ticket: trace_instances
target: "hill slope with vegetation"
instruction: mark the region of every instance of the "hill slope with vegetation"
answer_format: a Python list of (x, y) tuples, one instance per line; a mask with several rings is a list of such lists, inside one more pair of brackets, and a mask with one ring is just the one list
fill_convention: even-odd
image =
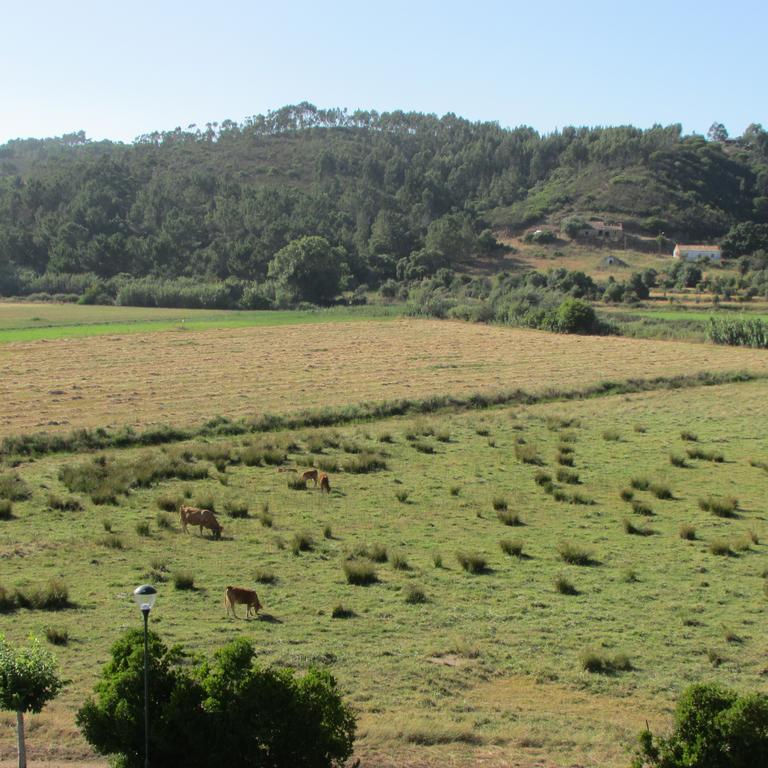
[[(737, 223), (768, 221), (768, 132), (753, 124), (739, 140), (682, 134), (681, 126), (572, 128), (545, 135), (525, 126), (507, 130), (494, 123), (474, 123), (450, 114), (440, 117), (418, 113), (321, 110), (306, 103), (251, 118), (140, 136), (131, 144), (89, 141), (82, 132), (53, 139), (14, 140), (0, 147), (0, 295), (35, 292), (82, 294), (98, 280), (112, 280), (113, 295), (128, 278), (232, 282), (229, 291), (250, 293), (244, 304), (253, 308), (300, 300), (327, 301), (339, 290), (422, 278), (499, 248), (491, 229), (518, 230), (546, 219), (557, 224), (569, 216), (598, 216), (623, 221), (628, 230), (655, 236), (661, 228), (669, 237), (711, 239), (722, 237)], [(141, 287), (134, 287), (129, 303), (142, 302)]]

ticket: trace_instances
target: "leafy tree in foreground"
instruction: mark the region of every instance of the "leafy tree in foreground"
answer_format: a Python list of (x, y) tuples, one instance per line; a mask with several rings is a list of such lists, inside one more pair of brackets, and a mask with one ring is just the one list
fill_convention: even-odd
[[(226, 765), (232, 768), (281, 768), (288, 765), (306, 768), (329, 768), (342, 765), (352, 752), (355, 726), (354, 717), (341, 699), (331, 674), (316, 669), (299, 678), (288, 670), (261, 667), (254, 663), (254, 646), (245, 639), (237, 639), (217, 652), (212, 660), (182, 666), (182, 652), (178, 649), (168, 650), (156, 635), (150, 634), (150, 754), (152, 766), (199, 768), (212, 765)], [(96, 698), (85, 702), (76, 719), (87, 740), (100, 754), (117, 756), (123, 768), (140, 768), (143, 764), (143, 634), (132, 630), (112, 648), (112, 659), (105, 667), (96, 689)]]
[(342, 260), (338, 249), (334, 249), (325, 238), (318, 236), (306, 236), (293, 241), (277, 252), (268, 269), (268, 276), (274, 280), (278, 287), (286, 292), (289, 301), (303, 300), (321, 303), (332, 299), (339, 291), (342, 272)]
[(768, 696), (759, 693), (740, 695), (729, 689), (713, 684), (698, 684), (690, 687), (683, 693), (676, 710), (674, 731), (667, 737), (655, 737), (648, 729), (640, 734), (640, 748), (633, 762), (634, 767), (653, 766), (660, 768), (762, 768), (768, 764)]
[(39, 713), (48, 701), (56, 697), (63, 684), (56, 671), (56, 661), (53, 655), (44, 648), (37, 639), (31, 639), (28, 646), (15, 648), (0, 634), (0, 709), (15, 712), (17, 718), (18, 762), (19, 768), (26, 768), (26, 750), (23, 712)]

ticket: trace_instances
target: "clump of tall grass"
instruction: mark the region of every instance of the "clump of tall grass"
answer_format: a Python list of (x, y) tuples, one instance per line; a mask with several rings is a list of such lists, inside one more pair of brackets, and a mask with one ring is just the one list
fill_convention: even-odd
[(556, 591), (561, 594), (568, 595), (579, 595), (578, 591), (571, 581), (565, 575), (557, 575), (554, 582)]
[(610, 674), (620, 671), (631, 671), (633, 667), (629, 658), (626, 654), (621, 653), (611, 656), (601, 651), (592, 649), (588, 649), (581, 653), (579, 659), (581, 667), (586, 671), (591, 673)]
[(541, 470), (537, 470), (534, 476), (534, 480), (537, 485), (544, 487), (551, 486), (552, 484), (552, 476), (548, 473)]
[(645, 477), (634, 477), (630, 480), (630, 484), (633, 489), (643, 491), (648, 490), (650, 485), (650, 481)]
[(619, 432), (614, 429), (608, 429), (603, 432), (602, 436), (605, 441), (614, 442), (619, 441), (621, 436)]
[(351, 560), (346, 560), (343, 565), (343, 569), (348, 583), (353, 585), (366, 586), (377, 582), (378, 578), (374, 564), (370, 560), (362, 559), (355, 559)]
[(567, 470), (567, 469), (562, 468), (558, 470), (556, 476), (558, 481), (563, 483), (575, 485), (580, 484), (580, 481), (578, 473)]
[(714, 463), (720, 463), (724, 462), (724, 455), (722, 452), (714, 450), (707, 450), (697, 446), (687, 448), (686, 453), (689, 459), (710, 461)]
[(51, 578), (46, 584), (16, 591), (16, 602), (21, 607), (36, 610), (61, 610), (70, 607), (68, 586), (61, 578)]
[(331, 616), (334, 619), (346, 619), (353, 618), (355, 615), (354, 611), (345, 607), (343, 604), (339, 603), (332, 609)]
[(224, 502), (223, 507), (226, 514), (233, 519), (242, 518), (247, 518), (249, 514), (249, 507), (246, 501), (240, 500), (229, 500)]
[(178, 571), (173, 573), (172, 578), (174, 586), (177, 590), (190, 590), (194, 589), (195, 580), (194, 576), (191, 572), (183, 571)]
[(13, 519), (13, 505), (8, 499), (0, 500), (0, 520), (9, 520)]
[(440, 442), (447, 443), (451, 442), (451, 433), (447, 430), (443, 429), (435, 432), (435, 439)]
[(744, 346), (763, 349), (768, 348), (768, 324), (758, 318), (724, 318), (710, 317), (707, 326), (707, 337), (712, 343), (736, 346)]
[(669, 454), (669, 461), (672, 466), (679, 468), (685, 468), (689, 465), (686, 464), (685, 457), (674, 453)]
[(66, 646), (69, 641), (69, 633), (67, 629), (58, 627), (47, 627), (45, 630), (45, 634), (47, 641), (53, 645), (60, 646)]
[(82, 511), (83, 507), (79, 499), (75, 497), (68, 497), (64, 498), (54, 494), (49, 494), (48, 499), (48, 507), (51, 509), (55, 509), (61, 511)]
[(301, 552), (311, 551), (314, 547), (314, 538), (307, 532), (301, 532), (294, 535), (291, 545), (291, 549), (294, 555), (297, 555)]
[(652, 494), (658, 499), (663, 500), (668, 500), (673, 498), (673, 494), (671, 488), (665, 483), (655, 482), (650, 484), (649, 489)]
[(392, 434), (388, 432), (384, 432), (379, 434), (377, 439), (381, 443), (385, 443), (390, 444), (394, 442)]
[(558, 464), (562, 466), (573, 467), (575, 462), (572, 453), (564, 453), (561, 451), (556, 454), (555, 460)]
[(433, 564), (435, 568), (443, 568), (443, 558), (441, 553), (435, 552), (432, 557)]
[(273, 517), (270, 511), (269, 506), (266, 501), (262, 506), (258, 516), (259, 521), (263, 527), (270, 528), (273, 526), (274, 522)]
[(387, 547), (379, 542), (372, 545), (364, 545), (356, 547), (349, 555), (347, 559), (363, 558), (378, 563), (382, 563), (387, 562), (389, 557)]
[(119, 535), (112, 533), (106, 533), (97, 539), (97, 543), (102, 546), (112, 549), (121, 550), (125, 547), (123, 540)]
[(331, 526), (329, 525), (325, 525), (323, 531), (323, 535), (325, 539), (332, 539), (333, 537), (333, 531)]
[(711, 554), (722, 556), (729, 556), (733, 554), (730, 543), (726, 540), (722, 539), (715, 539), (710, 542), (708, 549)]
[(305, 479), (298, 475), (290, 474), (287, 477), (287, 487), (292, 490), (298, 491), (302, 491), (307, 490), (307, 483)]
[(519, 514), (505, 508), (497, 510), (497, 516), (500, 522), (508, 526), (521, 526), (524, 524)]
[(32, 491), (26, 482), (15, 472), (0, 474), (0, 499), (6, 499), (10, 501), (23, 501), (28, 499), (32, 496)]
[(412, 442), (411, 441), (411, 446), (417, 451), (424, 454), (435, 454), (435, 447), (432, 445), (422, 440), (417, 440)]
[(397, 499), (400, 503), (406, 503), (408, 500), (409, 492), (405, 490), (398, 490), (395, 495)]
[(651, 507), (645, 503), (636, 499), (631, 502), (633, 513), (649, 517), (655, 515)]
[(136, 532), (139, 536), (145, 537), (149, 537), (151, 535), (150, 524), (145, 521), (141, 521), (136, 524), (135, 528)]
[(492, 506), (494, 510), (498, 512), (503, 511), (508, 509), (508, 503), (506, 498), (501, 496), (497, 496), (492, 499)]
[(0, 584), (0, 614), (13, 612), (17, 607), (16, 598), (15, 594), (8, 590), (5, 586)]
[(449, 491), (450, 495), (455, 497), (459, 495), (462, 488), (458, 485), (453, 485), (449, 487)]
[(651, 529), (644, 527), (640, 527), (633, 524), (631, 520), (625, 518), (623, 521), (623, 527), (625, 532), (631, 535), (648, 536), (653, 535), (654, 531)]
[(521, 558), (523, 554), (524, 546), (523, 542), (521, 540), (501, 539), (499, 543), (500, 548), (504, 554)]
[(589, 549), (582, 547), (571, 542), (564, 541), (557, 544), (557, 550), (559, 555), (563, 561), (570, 564), (586, 566), (592, 565), (596, 562), (593, 558), (593, 552)]
[(405, 571), (410, 570), (410, 566), (405, 555), (402, 553), (396, 552), (391, 556), (390, 561), (392, 567), (396, 570), (400, 570)]
[(535, 446), (528, 444), (516, 444), (514, 448), (514, 452), (517, 459), (520, 462), (532, 465), (543, 465), (544, 463)]
[(634, 425), (633, 430), (637, 433), (642, 434), (647, 432), (647, 427), (642, 424), (638, 423)]
[(680, 436), (683, 441), (696, 442), (698, 441), (698, 436), (693, 432), (689, 430), (684, 430), (680, 432)]
[(423, 588), (417, 585), (411, 584), (407, 584), (404, 591), (404, 599), (407, 604), (422, 604), (427, 602), (427, 597)]
[(271, 585), (277, 583), (277, 578), (272, 570), (264, 568), (259, 568), (254, 573), (254, 581), (258, 583)]
[(337, 460), (331, 457), (322, 456), (315, 459), (314, 464), (317, 468), (325, 472), (337, 472), (339, 469), (339, 464)]
[(696, 539), (696, 529), (693, 525), (687, 524), (681, 524), (679, 531), (680, 538), (691, 541)]
[(164, 494), (157, 497), (155, 501), (156, 505), (160, 510), (168, 512), (176, 512), (182, 503), (182, 499), (175, 495)]
[(701, 510), (711, 512), (717, 516), (726, 518), (735, 517), (738, 507), (738, 500), (733, 497), (718, 497), (711, 496), (699, 499), (698, 505)]
[(460, 551), (456, 553), (457, 560), (462, 568), (469, 573), (477, 575), (486, 572), (488, 568), (486, 559), (481, 553)]
[(379, 455), (367, 452), (363, 452), (346, 460), (343, 464), (344, 471), (355, 474), (363, 474), (387, 469), (387, 462)]
[(634, 497), (634, 493), (632, 489), (628, 488), (624, 488), (620, 490), (619, 495), (622, 500), (627, 502), (631, 502)]

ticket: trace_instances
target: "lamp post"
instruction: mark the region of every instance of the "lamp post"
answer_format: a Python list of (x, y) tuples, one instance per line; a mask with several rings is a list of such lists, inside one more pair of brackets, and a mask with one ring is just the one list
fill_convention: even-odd
[(144, 622), (144, 688), (145, 742), (145, 768), (149, 768), (149, 687), (148, 664), (148, 617), (157, 596), (157, 591), (152, 585), (143, 585), (136, 588), (133, 593), (134, 599), (138, 606), (143, 616)]

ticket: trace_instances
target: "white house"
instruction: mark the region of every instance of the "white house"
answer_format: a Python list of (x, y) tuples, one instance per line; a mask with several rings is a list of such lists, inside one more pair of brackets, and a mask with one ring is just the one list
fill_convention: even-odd
[(720, 262), (722, 258), (722, 253), (719, 246), (701, 245), (691, 245), (677, 244), (674, 249), (673, 254), (673, 258), (685, 261), (697, 261), (703, 258), (711, 262)]

